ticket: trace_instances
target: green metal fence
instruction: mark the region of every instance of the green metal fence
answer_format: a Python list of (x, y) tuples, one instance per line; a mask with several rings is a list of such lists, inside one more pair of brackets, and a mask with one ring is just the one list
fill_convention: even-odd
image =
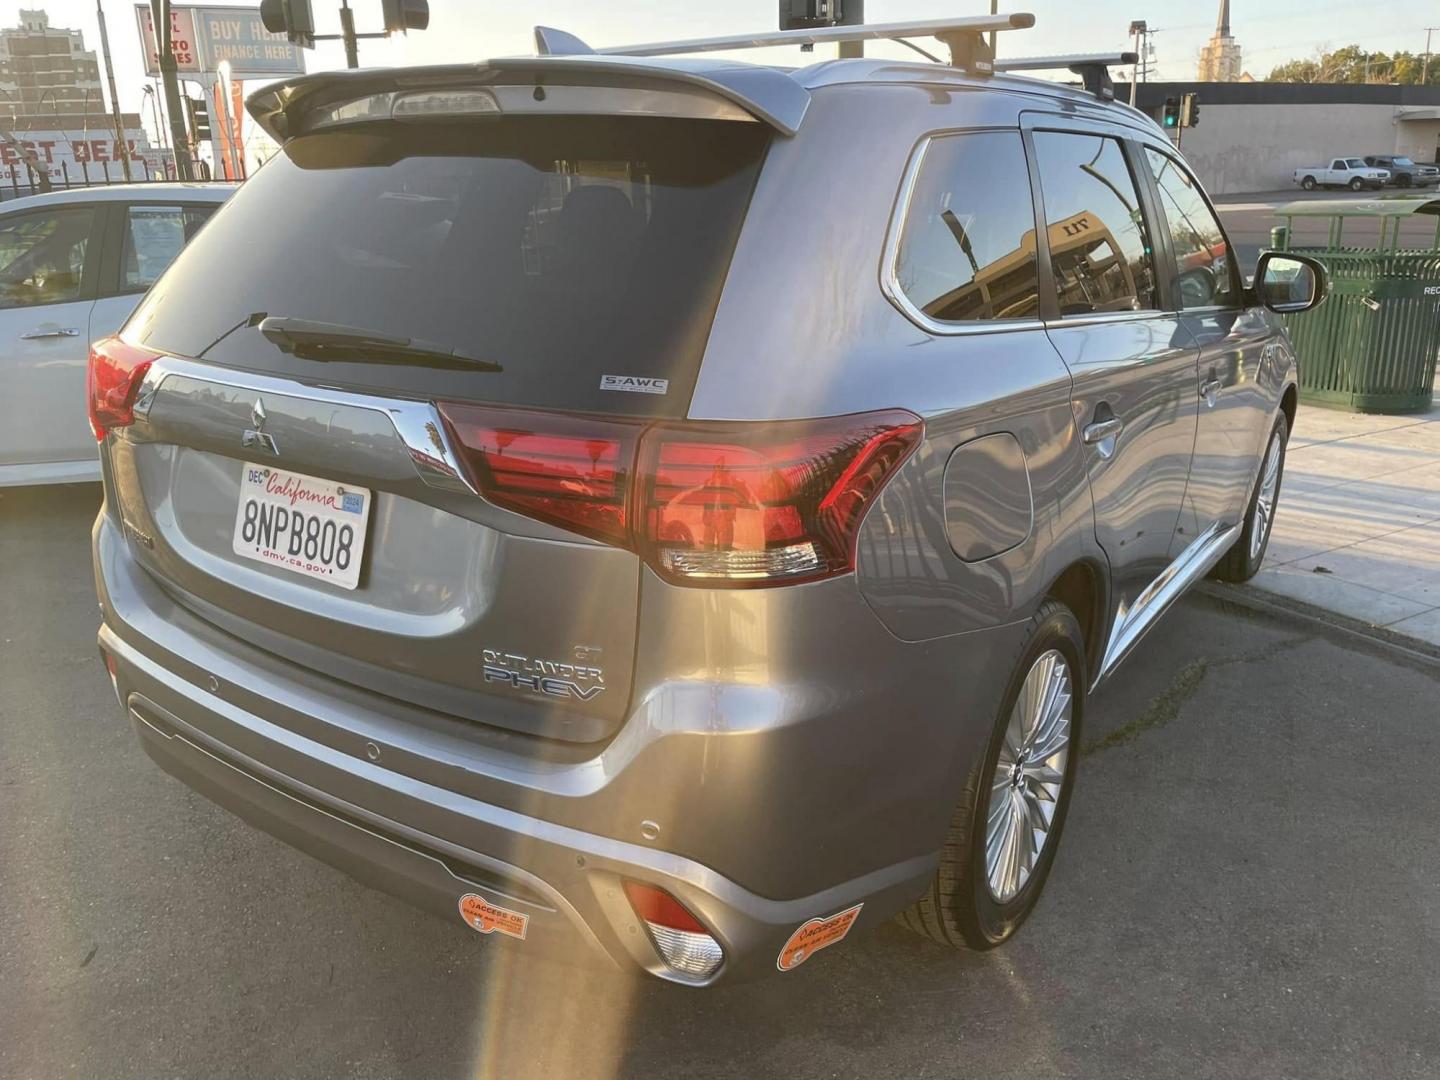
[[(1431, 406), (1440, 347), (1440, 227), (1435, 250), (1403, 250), (1398, 247), (1401, 219), (1413, 213), (1440, 214), (1440, 200), (1424, 197), (1417, 199), (1298, 203), (1277, 210), (1289, 222), (1293, 216), (1329, 216), (1333, 218), (1329, 246), (1286, 248), (1315, 257), (1325, 265), (1330, 275), (1330, 297), (1311, 311), (1283, 317), (1300, 359), (1300, 390), (1303, 401), (1366, 412), (1397, 413), (1425, 410)], [(1380, 217), (1380, 241), (1375, 250), (1339, 247), (1344, 218)], [(1283, 245), (1289, 229), (1276, 231), (1275, 241)], [(1387, 238), (1387, 220), (1394, 231)]]

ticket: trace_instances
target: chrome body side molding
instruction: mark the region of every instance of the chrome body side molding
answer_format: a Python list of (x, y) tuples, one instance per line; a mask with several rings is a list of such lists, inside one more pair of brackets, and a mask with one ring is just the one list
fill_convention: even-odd
[(153, 361), (142, 380), (133, 409), (137, 418), (144, 420), (168, 377), (186, 377), (230, 388), (321, 403), (350, 406), (382, 413), (389, 419), (404, 446), (419, 478), (428, 486), (445, 491), (476, 494), (465, 473), (438, 411), (432, 402), (385, 397), (338, 389), (317, 387), (290, 380), (239, 370), (223, 368), (165, 354)]
[(1129, 605), (1118, 611), (1099, 669), (1092, 683), (1092, 693), (1112, 673), (1146, 633), (1181, 595), (1213, 567), (1231, 546), (1241, 531), (1241, 524), (1226, 526), (1216, 522), (1203, 532)]

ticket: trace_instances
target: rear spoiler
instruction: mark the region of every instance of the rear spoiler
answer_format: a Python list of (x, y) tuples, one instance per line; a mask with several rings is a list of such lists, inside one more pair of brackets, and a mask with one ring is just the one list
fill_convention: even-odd
[[(251, 94), (245, 102), (251, 115), (267, 134), (281, 143), (306, 129), (305, 116), (320, 108), (385, 93), (524, 85), (527, 89), (565, 86), (602, 87), (635, 93), (618, 97), (613, 112), (665, 113), (664, 101), (709, 99), (713, 106), (723, 104), (744, 115), (737, 117), (766, 123), (784, 136), (796, 134), (810, 103), (810, 92), (781, 70), (707, 59), (651, 59), (599, 54), (504, 58), (479, 63), (315, 73), (271, 84)], [(544, 103), (544, 93), (534, 93), (534, 101)], [(544, 108), (539, 104), (527, 106), (531, 112)]]

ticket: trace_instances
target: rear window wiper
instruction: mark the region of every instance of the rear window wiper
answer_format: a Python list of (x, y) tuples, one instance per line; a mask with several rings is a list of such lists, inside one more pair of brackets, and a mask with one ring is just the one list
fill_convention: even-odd
[(283, 351), (304, 359), (391, 363), (419, 362), (425, 365), (483, 372), (499, 372), (504, 369), (499, 363), (467, 356), (436, 343), (414, 338), (400, 338), (356, 327), (282, 316), (267, 316), (257, 325), (262, 334)]

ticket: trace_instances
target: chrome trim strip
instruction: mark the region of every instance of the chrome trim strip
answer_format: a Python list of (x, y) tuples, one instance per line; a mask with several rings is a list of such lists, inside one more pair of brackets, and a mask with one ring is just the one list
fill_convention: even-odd
[(1156, 309), (1140, 309), (1142, 310), (1093, 313), (1062, 316), (1045, 322), (1046, 328), (1055, 329), (1110, 323), (1119, 323), (1149, 319), (1166, 318), (1174, 318), (1176, 314)]
[(1195, 582), (1211, 569), (1229, 548), (1241, 531), (1241, 525), (1225, 526), (1216, 522), (1203, 532), (1128, 606), (1119, 611), (1096, 676), (1092, 682), (1092, 693), (1106, 679), (1168, 608)]
[[(937, 139), (966, 134), (965, 131), (926, 135), (915, 148), (905, 170), (889, 226), (881, 261), (880, 286), (889, 301), (922, 330), (937, 336), (958, 336), (1041, 329), (1044, 323), (1037, 319), (993, 320), (969, 323), (950, 323), (937, 320), (926, 314), (906, 296), (898, 281), (898, 264), (900, 241), (909, 213), (913, 193), (923, 161), (932, 143)], [(975, 131), (1006, 130), (1010, 129), (977, 129)]]
[(175, 356), (163, 355), (154, 360), (142, 380), (133, 411), (138, 419), (147, 418), (159, 390), (170, 376), (185, 377), (235, 389), (381, 412), (387, 416), (407, 451), (419, 478), (433, 489), (478, 495), (459, 465), (459, 459), (437, 409), (432, 402), (383, 397), (358, 392), (312, 386), (286, 379), (233, 369), (222, 368)]

